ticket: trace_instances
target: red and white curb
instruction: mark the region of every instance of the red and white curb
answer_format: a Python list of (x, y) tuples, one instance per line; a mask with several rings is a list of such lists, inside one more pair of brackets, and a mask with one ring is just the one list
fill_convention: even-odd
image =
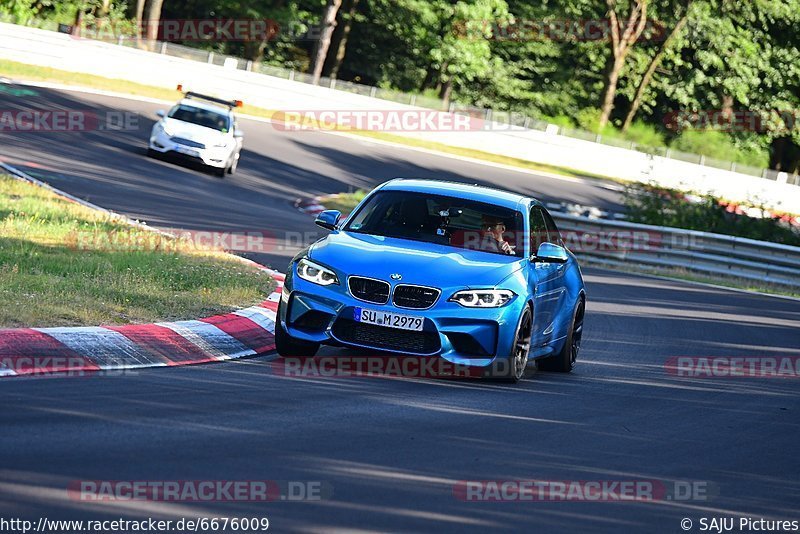
[(327, 209), (321, 202), (321, 198), (320, 196), (312, 198), (298, 198), (294, 204), (295, 208), (304, 213), (312, 215), (316, 215)]
[[(285, 276), (240, 256), (231, 255), (240, 261), (254, 266), (264, 271), (276, 281), (278, 287), (261, 304), (229, 313), (196, 320), (133, 325), (86, 327), (0, 329), (0, 377), (57, 373), (65, 373), (175, 366), (221, 361), (250, 356), (274, 350), (274, 331), (277, 308)], [(0, 162), (0, 167), (19, 178), (36, 184), (89, 208), (100, 210), (119, 220), (157, 232), (143, 224), (104, 209), (52, 187), (9, 165)]]
[(284, 278), (282, 274), (270, 272), (279, 284), (276, 290), (261, 304), (226, 314), (195, 320), (134, 325), (87, 327), (0, 329), (0, 376), (10, 376), (129, 369), (196, 364), (227, 360), (256, 355), (274, 350), (274, 331), (277, 308)]

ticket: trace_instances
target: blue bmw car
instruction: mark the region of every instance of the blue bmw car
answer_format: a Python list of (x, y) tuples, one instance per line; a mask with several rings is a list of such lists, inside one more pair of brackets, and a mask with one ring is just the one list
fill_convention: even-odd
[(339, 211), (324, 211), (315, 222), (331, 233), (296, 255), (288, 268), (276, 322), (275, 340), (278, 353), (286, 357), (307, 357), (315, 355), (321, 344), (434, 358), (483, 370), (483, 374), (516, 383), (534, 368), (564, 372), (572, 371), (581, 345), (586, 297), (581, 271), (574, 255), (566, 248), (552, 217), (536, 199), (486, 187), (419, 179), (395, 179), (375, 188), (343, 222)]

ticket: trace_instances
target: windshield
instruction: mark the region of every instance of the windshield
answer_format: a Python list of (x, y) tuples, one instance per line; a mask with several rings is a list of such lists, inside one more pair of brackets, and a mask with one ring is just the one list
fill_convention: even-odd
[(347, 225), (346, 231), (435, 243), (465, 249), (519, 257), (523, 257), (523, 219), (520, 212), (486, 203), (449, 197), (402, 191), (380, 191), (370, 197)]
[(229, 131), (229, 118), (225, 115), (209, 110), (182, 104), (173, 107), (168, 116), (174, 119), (202, 126), (208, 128), (223, 132)]

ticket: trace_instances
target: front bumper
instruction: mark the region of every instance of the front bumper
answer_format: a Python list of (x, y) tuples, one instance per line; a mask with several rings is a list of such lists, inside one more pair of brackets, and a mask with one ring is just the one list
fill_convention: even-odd
[[(345, 286), (337, 285), (324, 287), (303, 280), (290, 273), (287, 277), (283, 288), (279, 319), (286, 332), (294, 338), (312, 342), (349, 347), (367, 352), (374, 351), (408, 354), (417, 356), (440, 357), (455, 364), (486, 367), (496, 360), (505, 360), (511, 353), (520, 316), (526, 303), (518, 297), (502, 308), (467, 308), (447, 300), (452, 293), (445, 291), (433, 307), (425, 310), (416, 310), (397, 307), (390, 303), (383, 305), (361, 301), (351, 295)], [(354, 308), (360, 308), (424, 318), (423, 332), (416, 332), (354, 322)]]
[(232, 147), (201, 147), (190, 146), (175, 142), (162, 131), (153, 131), (149, 141), (149, 148), (160, 153), (174, 155), (200, 163), (210, 167), (221, 168), (225, 167), (231, 158)]

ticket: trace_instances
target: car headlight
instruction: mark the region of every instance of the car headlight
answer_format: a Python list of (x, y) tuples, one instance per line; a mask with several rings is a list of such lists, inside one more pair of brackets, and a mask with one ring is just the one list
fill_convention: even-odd
[(159, 122), (155, 124), (157, 128), (166, 135), (170, 137), (173, 135), (166, 127), (163, 122)]
[(301, 259), (297, 265), (297, 273), (299, 277), (305, 280), (319, 285), (326, 286), (339, 283), (338, 279), (335, 273), (331, 270), (313, 262), (307, 259)]
[(495, 289), (489, 289), (487, 290), (464, 290), (456, 292), (449, 300), (457, 303), (465, 307), (480, 308), (495, 308), (503, 306), (513, 299), (515, 293), (509, 290)]

